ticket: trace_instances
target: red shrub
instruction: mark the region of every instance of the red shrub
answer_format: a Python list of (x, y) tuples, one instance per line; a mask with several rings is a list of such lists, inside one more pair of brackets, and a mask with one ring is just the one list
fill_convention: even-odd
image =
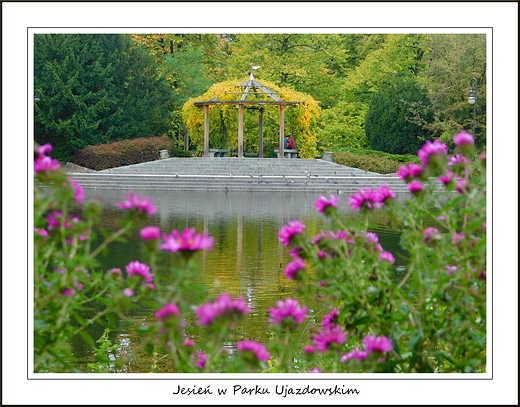
[(96, 170), (101, 170), (151, 161), (159, 159), (159, 150), (168, 150), (171, 156), (175, 148), (172, 140), (166, 136), (160, 137), (140, 138), (93, 146), (88, 146), (82, 149), (75, 151), (71, 159), (73, 163), (88, 168)]

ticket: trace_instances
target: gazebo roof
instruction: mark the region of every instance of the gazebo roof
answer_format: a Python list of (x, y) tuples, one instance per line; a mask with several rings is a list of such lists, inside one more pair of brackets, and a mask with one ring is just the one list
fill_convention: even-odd
[[(193, 103), (197, 106), (200, 106), (234, 104), (273, 105), (294, 105), (303, 102), (295, 101), (284, 101), (277, 96), (278, 93), (268, 88), (254, 78), (253, 73), (250, 73), (250, 78), (242, 83), (236, 86), (236, 87), (245, 89), (240, 92), (227, 92), (224, 94), (234, 94), (241, 95), (239, 100), (218, 100), (218, 97), (214, 97), (206, 101), (197, 102)], [(257, 99), (258, 95), (263, 96), (268, 96), (273, 100)], [(246, 100), (246, 98), (251, 95), (254, 99)]]

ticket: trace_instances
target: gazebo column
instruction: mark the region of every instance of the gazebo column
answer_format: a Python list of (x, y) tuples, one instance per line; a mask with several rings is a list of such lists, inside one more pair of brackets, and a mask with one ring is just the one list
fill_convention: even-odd
[(263, 138), (263, 114), (264, 110), (262, 106), (259, 110), (259, 139), (258, 156), (259, 158), (263, 158), (263, 143), (264, 145)]
[(285, 113), (284, 109), (284, 105), (280, 105), (280, 115), (279, 119), (280, 123), (279, 132), (279, 158), (282, 159), (284, 158), (284, 113)]
[(239, 103), (238, 108), (238, 158), (244, 158), (243, 150), (244, 136), (244, 105)]
[(205, 157), (209, 157), (209, 105), (204, 105), (204, 155)]

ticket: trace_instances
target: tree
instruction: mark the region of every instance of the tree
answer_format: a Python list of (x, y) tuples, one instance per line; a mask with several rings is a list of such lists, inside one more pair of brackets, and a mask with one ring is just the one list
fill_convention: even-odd
[(169, 90), (157, 72), (150, 57), (133, 47), (128, 36), (115, 34), (36, 34), (34, 38), (34, 57), (35, 91), (39, 99), (35, 104), (35, 140), (41, 144), (50, 143), (54, 146), (53, 155), (65, 162), (76, 149), (116, 140), (152, 135), (160, 135), (168, 129), (168, 117), (171, 110)]
[(396, 82), (405, 78), (415, 78), (424, 68), (423, 56), (428, 52), (426, 47), (427, 39), (424, 35), (416, 34), (368, 34), (348, 37), (345, 43), (351, 50), (350, 68), (343, 73), (346, 77), (335, 81), (335, 86), (340, 90), (337, 103), (325, 111), (319, 123), (318, 137), (324, 145), (363, 148), (369, 147), (365, 134), (365, 118), (371, 97), (382, 86)]
[(485, 146), (486, 136), (486, 34), (436, 34), (429, 36), (429, 45), (430, 51), (426, 56), (427, 66), (422, 75), (429, 89), (429, 93), (438, 123), (436, 136), (446, 143), (451, 143), (451, 136), (461, 130), (471, 131), (473, 122), (473, 106), (468, 103), (468, 99), (471, 79), (475, 77), (479, 80), (477, 106), (477, 125), (475, 142), (479, 148)]
[(48, 143), (55, 145), (54, 153), (57, 158), (66, 159), (76, 149), (92, 144), (108, 141), (110, 136), (106, 131), (101, 132), (105, 120), (110, 114), (110, 108), (115, 102), (115, 89), (112, 81), (115, 71), (111, 59), (113, 55), (103, 55), (103, 51), (92, 35), (85, 36), (72, 34), (63, 35), (39, 34), (34, 37), (35, 49), (35, 92), (40, 100), (35, 106), (35, 140), (41, 144)]
[(422, 90), (414, 80), (403, 80), (396, 83), (383, 86), (371, 98), (365, 121), (365, 129), (368, 141), (371, 149), (394, 154), (413, 154), (423, 145), (425, 141), (431, 138), (431, 131), (428, 125), (433, 122), (433, 111), (426, 92)]
[(290, 87), (296, 91), (311, 95), (315, 100), (319, 100), (322, 108), (328, 108), (336, 103), (339, 96), (338, 79), (353, 64), (350, 59), (352, 44), (348, 42), (349, 36), (337, 34), (287, 34), (236, 34), (231, 41), (233, 52), (228, 60), (227, 73), (230, 78), (239, 78), (250, 72), (250, 65), (258, 65), (262, 77), (281, 87)]

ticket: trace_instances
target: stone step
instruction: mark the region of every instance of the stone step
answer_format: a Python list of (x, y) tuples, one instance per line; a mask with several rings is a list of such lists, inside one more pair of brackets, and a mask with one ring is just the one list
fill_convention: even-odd
[[(255, 176), (190, 175), (179, 175), (178, 177), (169, 175), (131, 174), (98, 174), (69, 173), (69, 176), (78, 181), (83, 188), (104, 188), (129, 190), (135, 189), (186, 190), (210, 190), (237, 191), (242, 190), (264, 192), (293, 190), (312, 191), (329, 191), (339, 190), (354, 193), (362, 189), (369, 188), (376, 189), (385, 183), (397, 193), (409, 193), (406, 184), (397, 177), (333, 177), (327, 178), (299, 176), (298, 177), (268, 176), (259, 177)], [(436, 185), (442, 185), (439, 181), (435, 181)]]
[[(221, 191), (228, 192), (278, 192), (283, 191), (331, 193), (355, 193), (362, 189), (370, 188), (375, 189), (386, 183), (397, 194), (409, 193), (405, 182), (396, 176), (387, 176), (333, 163), (325, 160), (290, 159), (226, 158), (171, 158), (89, 173), (67, 173), (85, 188), (103, 189), (138, 190)], [(436, 186), (443, 186), (438, 180), (432, 179)]]
[(101, 173), (177, 174), (227, 174), (232, 173), (236, 175), (262, 174), (267, 175), (304, 175), (306, 170), (310, 174), (326, 175), (340, 174), (347, 175), (351, 174), (369, 176), (377, 176), (381, 174), (372, 173), (322, 160), (289, 159), (285, 160), (267, 159), (202, 158), (172, 158), (99, 171)]

